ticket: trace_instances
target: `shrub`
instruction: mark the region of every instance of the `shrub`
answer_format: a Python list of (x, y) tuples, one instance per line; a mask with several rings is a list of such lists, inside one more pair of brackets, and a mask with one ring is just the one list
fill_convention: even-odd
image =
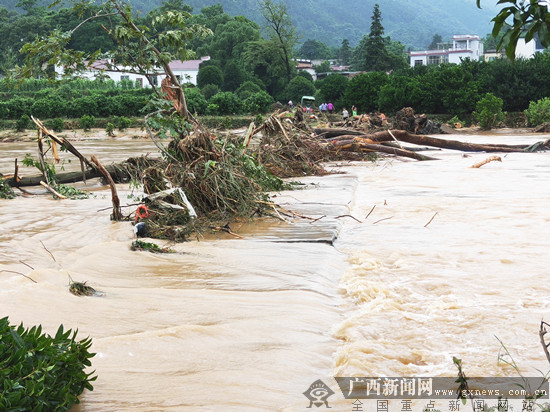
[(270, 110), (271, 105), (274, 101), (272, 97), (265, 91), (261, 91), (253, 94), (243, 101), (243, 105), (244, 111), (252, 114), (265, 113)]
[(218, 115), (219, 113), (219, 108), (217, 104), (210, 103), (207, 105), (206, 112), (209, 115)]
[(115, 127), (113, 123), (109, 122), (106, 127), (105, 129), (108, 136), (113, 137), (114, 135), (114, 131)]
[(529, 108), (524, 111), (526, 117), (530, 126), (535, 126), (539, 125), (543, 123), (550, 122), (550, 98), (546, 97), (535, 102), (531, 101), (529, 105)]
[(234, 93), (230, 92), (221, 92), (212, 97), (208, 102), (209, 104), (213, 104), (218, 106), (218, 114), (225, 115), (236, 114), (240, 114), (242, 109), (242, 105), (239, 99)]
[[(184, 90), (186, 96), (188, 111), (195, 112), (199, 114), (203, 114), (206, 112), (207, 104), (207, 100), (198, 88), (192, 88)], [(216, 89), (217, 91), (217, 86), (214, 86)]]
[(220, 90), (218, 86), (213, 84), (206, 84), (201, 90), (204, 97), (207, 101), (209, 99), (215, 95), (220, 92)]
[(221, 69), (217, 66), (211, 65), (212, 66), (200, 67), (197, 77), (197, 84), (199, 88), (201, 88), (209, 84), (213, 84), (219, 87), (221, 87), (223, 83), (223, 73)]
[(95, 355), (88, 352), (92, 343), (90, 338), (79, 341), (75, 340), (78, 332), (64, 331), (62, 324), (54, 337), (42, 333), (41, 326), (25, 329), (22, 324), (17, 327), (10, 325), (7, 317), (0, 319), (0, 373), (2, 384), (0, 400), (0, 410), (27, 411), (66, 411), (74, 404), (79, 402), (78, 397), (85, 389), (93, 390), (91, 383), (97, 378), (92, 376), (93, 372), (87, 374), (84, 370), (86, 366), (91, 366), (90, 358)]
[(126, 117), (122, 116), (114, 118), (114, 122), (115, 126), (121, 131), (123, 131), (129, 127), (131, 126), (132, 121)]
[(0, 179), (0, 199), (10, 199), (15, 198), (15, 194), (13, 190), (10, 185), (9, 185), (2, 179)]
[(476, 106), (476, 110), (473, 114), (475, 119), (479, 122), (480, 126), (485, 129), (490, 129), (496, 126), (500, 122), (504, 122), (506, 114), (502, 112), (503, 100), (495, 96), (491, 93), (487, 93), (482, 99), (477, 102)]
[(27, 114), (23, 114), (16, 122), (16, 131), (18, 132), (22, 132), (29, 127), (31, 123), (31, 119), (30, 118)]
[(23, 115), (31, 115), (30, 109), (33, 103), (35, 102), (31, 99), (16, 97), (17, 98), (10, 99), (7, 103), (7, 114), (8, 118), (13, 119), (19, 119)]
[(34, 116), (41, 119), (52, 118), (65, 115), (66, 109), (66, 103), (57, 97), (49, 97), (36, 100), (32, 105), (30, 110)]
[(300, 102), (303, 95), (311, 96), (315, 94), (316, 89), (313, 83), (301, 76), (295, 76), (289, 83), (285, 89), (284, 94), (284, 98), (285, 102), (289, 100), (293, 100), (295, 102)]
[(94, 126), (96, 121), (94, 116), (87, 115), (83, 115), (80, 119), (79, 121), (81, 128), (85, 131), (89, 130)]
[(254, 94), (258, 92), (262, 91), (261, 87), (255, 83), (251, 81), (245, 81), (235, 92), (240, 99), (244, 100)]
[(59, 118), (55, 118), (51, 120), (50, 119), (49, 126), (50, 128), (57, 132), (63, 131), (65, 127), (65, 123), (63, 119)]
[(96, 98), (92, 96), (87, 96), (74, 99), (68, 107), (67, 112), (69, 117), (77, 118), (86, 115), (93, 116), (98, 115), (98, 106)]

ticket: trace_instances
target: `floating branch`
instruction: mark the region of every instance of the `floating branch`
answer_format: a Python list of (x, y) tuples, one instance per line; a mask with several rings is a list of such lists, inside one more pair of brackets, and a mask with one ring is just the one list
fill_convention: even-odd
[(353, 216), (348, 214), (344, 215), (341, 215), (336, 217), (336, 219), (342, 218), (345, 217), (349, 217), (353, 219), (359, 223), (363, 223), (362, 222)]
[(67, 199), (67, 197), (59, 193), (53, 188), (49, 185), (43, 181), (40, 181), (40, 185), (41, 185), (45, 188), (55, 196), (60, 199)]
[(393, 218), (393, 216), (391, 217), (389, 217), (381, 219), (377, 221), (373, 222), (373, 224), (376, 224), (383, 221), (388, 220)]
[(470, 167), (473, 168), (479, 168), (484, 165), (491, 162), (496, 161), (502, 162), (502, 161), (501, 157), (497, 156), (491, 156), (483, 161), (475, 164)]
[(426, 228), (434, 219), (438, 213), (439, 212), (435, 212), (435, 213), (432, 217), (424, 226)]
[(24, 274), (20, 272), (8, 270), (1, 270), (0, 272), (5, 272), (18, 274), (30, 280), (35, 283), (38, 283), (35, 280)]
[(368, 218), (372, 213), (374, 210), (376, 206), (375, 204), (365, 218), (365, 220), (368, 219)]

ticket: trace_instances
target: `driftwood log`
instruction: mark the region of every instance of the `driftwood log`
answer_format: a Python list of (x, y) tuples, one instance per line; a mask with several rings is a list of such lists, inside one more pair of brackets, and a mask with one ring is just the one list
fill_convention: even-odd
[(424, 155), (405, 149), (397, 147), (386, 146), (378, 144), (367, 138), (356, 137), (351, 139), (346, 135), (346, 139), (338, 139), (330, 142), (331, 147), (337, 150), (342, 150), (358, 152), (378, 152), (397, 155), (398, 156), (410, 158), (421, 161), (428, 160), (439, 160), (436, 158)]
[[(90, 179), (104, 176), (98, 169), (87, 169), (84, 174), (80, 171), (76, 172), (64, 172), (56, 174), (57, 180), (61, 183), (65, 184), (78, 182), (86, 179)], [(40, 186), (40, 181), (44, 180), (44, 176), (42, 174), (38, 175), (30, 176), (27, 177), (19, 175), (17, 181), (14, 176), (4, 180), (4, 182), (13, 187), (19, 187)], [(125, 182), (131, 179), (130, 175), (124, 168), (119, 165), (114, 164), (105, 167), (112, 177), (115, 183)]]
[(370, 140), (377, 143), (394, 141), (394, 138), (400, 141), (423, 146), (427, 146), (469, 152), (522, 152), (529, 146), (525, 145), (484, 144), (477, 144), (437, 138), (421, 135), (415, 135), (402, 130), (383, 131), (367, 134), (352, 130), (346, 129), (315, 129), (316, 136), (331, 140), (345, 140), (359, 137)]

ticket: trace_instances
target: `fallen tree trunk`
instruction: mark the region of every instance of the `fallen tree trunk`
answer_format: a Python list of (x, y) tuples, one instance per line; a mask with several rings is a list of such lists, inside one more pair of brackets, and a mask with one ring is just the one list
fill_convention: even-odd
[(348, 139), (352, 136), (357, 136), (377, 142), (389, 142), (394, 141), (393, 135), (397, 140), (414, 144), (468, 152), (523, 152), (527, 145), (484, 144), (477, 144), (437, 138), (421, 135), (415, 135), (402, 130), (383, 131), (369, 134), (358, 132), (353, 132), (347, 129), (315, 129), (316, 133), (320, 131), (320, 137), (327, 138), (329, 135), (333, 140), (337, 140), (341, 138)]
[[(74, 172), (65, 172), (56, 174), (57, 179), (59, 182), (64, 184), (77, 182), (92, 178), (103, 177), (102, 173), (96, 169), (87, 169), (84, 174), (80, 171)], [(14, 177), (6, 179), (4, 182), (13, 187), (18, 187), (39, 186), (41, 180), (44, 180), (44, 176), (42, 174), (26, 177), (19, 177), (17, 182)], [(116, 184), (117, 183), (128, 181), (131, 177), (129, 173), (124, 168), (116, 164), (106, 166), (105, 168), (111, 175)]]
[(398, 140), (419, 145), (423, 145), (442, 148), (467, 152), (523, 152), (523, 148), (528, 146), (520, 148), (513, 146), (501, 145), (478, 144), (462, 142), (454, 140), (449, 140), (430, 137), (422, 135), (414, 135), (406, 132), (400, 131), (399, 136), (394, 132), (395, 135)]
[(406, 157), (421, 161), (430, 160), (439, 160), (436, 158), (427, 156), (404, 149), (393, 147), (384, 146), (384, 145), (368, 143), (368, 139), (357, 139), (351, 140), (343, 140), (330, 144), (337, 150), (365, 151), (378, 152), (392, 154), (398, 156)]

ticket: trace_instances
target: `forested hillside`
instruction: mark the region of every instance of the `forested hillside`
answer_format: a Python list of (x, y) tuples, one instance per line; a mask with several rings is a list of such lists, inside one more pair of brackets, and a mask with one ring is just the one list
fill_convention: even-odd
[[(363, 35), (369, 32), (371, 17), (374, 5), (379, 3), (386, 32), (392, 39), (414, 48), (424, 48), (430, 43), (434, 34), (439, 33), (445, 41), (455, 34), (477, 34), (483, 37), (492, 31), (490, 21), (495, 15), (495, 8), (487, 5), (481, 10), (476, 7), (475, 0), (448, 0), (444, 1), (420, 0), (344, 0), (336, 3), (332, 0), (283, 0), (303, 40), (312, 39), (320, 40), (330, 46), (339, 46), (346, 37), (352, 46), (356, 45)], [(202, 7), (220, 3), (229, 15), (243, 15), (261, 24), (262, 19), (258, 9), (257, 0), (188, 0), (183, 2), (193, 7), (194, 13), (198, 13)], [(135, 6), (147, 10), (161, 4), (163, 0), (153, 0), (146, 2), (138, 0), (131, 0)]]
[[(490, 1), (485, 2), (483, 10), (477, 8), (474, 0), (447, 0), (443, 1), (423, 0), (410, 1), (406, 0), (345, 0), (338, 2), (331, 0), (281, 0), (285, 3), (302, 40), (313, 39), (319, 40), (330, 46), (340, 46), (343, 39), (348, 39), (354, 47), (364, 34), (368, 33), (374, 4), (379, 3), (386, 35), (391, 36), (392, 40), (399, 41), (409, 47), (417, 49), (425, 48), (431, 41), (434, 34), (440, 34), (446, 41), (454, 34), (476, 34), (483, 37), (491, 31), (490, 20), (496, 15), (495, 8)], [(262, 19), (258, 9), (257, 0), (185, 0), (182, 2), (193, 7), (193, 13), (200, 13), (200, 8), (220, 3), (229, 15), (243, 15), (262, 25)], [(130, 0), (133, 6), (145, 13), (161, 5), (164, 0)], [(3, 0), (2, 5), (12, 10), (19, 0)], [(38, 1), (37, 4), (47, 4), (49, 1)]]

